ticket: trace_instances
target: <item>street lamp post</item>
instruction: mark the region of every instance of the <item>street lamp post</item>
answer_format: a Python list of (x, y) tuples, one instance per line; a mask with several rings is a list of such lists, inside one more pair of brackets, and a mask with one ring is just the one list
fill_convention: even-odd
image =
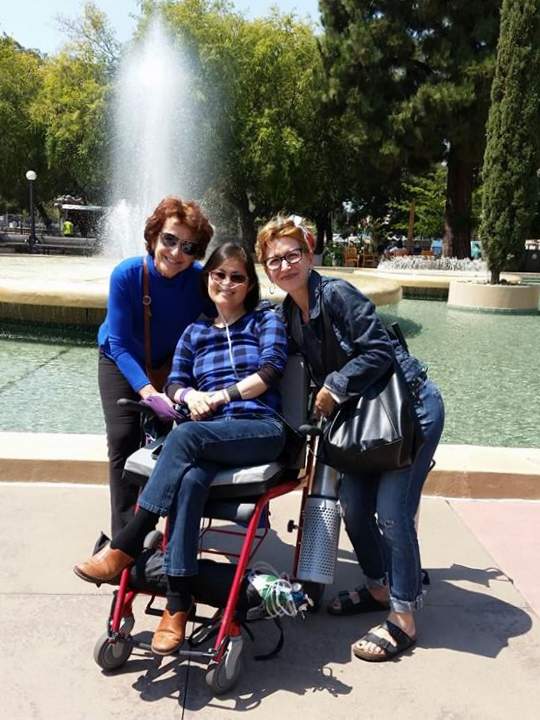
[(30, 235), (27, 241), (29, 245), (31, 252), (33, 248), (35, 243), (38, 242), (35, 232), (35, 215), (34, 208), (33, 185), (34, 181), (38, 178), (36, 172), (32, 170), (28, 170), (26, 173), (26, 178), (29, 184), (29, 203), (31, 222), (31, 228)]

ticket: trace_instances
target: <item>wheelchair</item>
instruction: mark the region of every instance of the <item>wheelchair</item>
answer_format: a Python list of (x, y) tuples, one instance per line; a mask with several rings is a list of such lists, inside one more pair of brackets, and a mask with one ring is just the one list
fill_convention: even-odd
[[(205, 680), (213, 694), (218, 695), (231, 690), (241, 673), (246, 611), (239, 603), (241, 593), (245, 589), (249, 563), (269, 531), (269, 505), (271, 500), (296, 490), (301, 490), (298, 522), (289, 521), (287, 528), (290, 533), (296, 531), (296, 543), (292, 560), (291, 578), (297, 576), (305, 514), (304, 510), (316, 470), (316, 429), (306, 424), (308, 416), (309, 383), (304, 361), (300, 356), (294, 355), (289, 358), (281, 384), (282, 409), (284, 417), (293, 428), (299, 429), (305, 440), (297, 456), (254, 467), (223, 467), (213, 481), (202, 519), (200, 537), (200, 553), (225, 555), (234, 562), (215, 564), (211, 561), (199, 559), (202, 588), (194, 587), (195, 603), (212, 605), (215, 611), (212, 618), (202, 618), (195, 613), (191, 618), (196, 629), (175, 654), (180, 658), (194, 660), (207, 665)], [(113, 671), (125, 664), (135, 647), (150, 651), (150, 645), (135, 638), (131, 635), (135, 622), (133, 603), (138, 595), (150, 596), (144, 613), (159, 616), (163, 612), (153, 606), (155, 598), (164, 596), (164, 588), (150, 588), (137, 581), (137, 564), (121, 573), (119, 587), (114, 592), (105, 632), (97, 641), (94, 652), (94, 660), (104, 671)], [(150, 440), (129, 457), (125, 465), (125, 474), (129, 480), (143, 486), (152, 471), (165, 439), (161, 436)], [(210, 533), (233, 535), (240, 546), (238, 553), (208, 546)], [(320, 602), (325, 585), (319, 582), (304, 582), (303, 591), (315, 606)], [(157, 530), (144, 542), (149, 554), (164, 548), (167, 530), (164, 535)], [(227, 588), (220, 598), (212, 595), (208, 580), (218, 576), (225, 580), (220, 584)], [(233, 523), (235, 529), (213, 525), (214, 521)], [(134, 402), (140, 412), (142, 406)]]

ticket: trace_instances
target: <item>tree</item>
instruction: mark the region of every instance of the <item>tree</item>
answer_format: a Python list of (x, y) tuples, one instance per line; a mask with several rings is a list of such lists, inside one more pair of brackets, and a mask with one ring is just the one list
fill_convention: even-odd
[(299, 212), (312, 211), (320, 180), (327, 180), (319, 171), (322, 150), (319, 118), (321, 65), (316, 39), (311, 25), (300, 22), (290, 15), (281, 15), (276, 11), (267, 18), (249, 21), (233, 10), (231, 4), (206, 0), (162, 3), (162, 8), (183, 45), (194, 57), (201, 76), (200, 99), (205, 105), (208, 145), (213, 148), (213, 182), (237, 210), (244, 240), (253, 244), (256, 232), (255, 221), (280, 209), (293, 209)]
[(70, 39), (70, 47), (75, 54), (91, 63), (97, 62), (106, 68), (109, 75), (113, 74), (117, 67), (121, 51), (121, 47), (117, 40), (104, 12), (98, 9), (94, 3), (86, 2), (84, 7), (82, 15), (75, 18), (66, 17), (62, 15), (58, 16), (57, 21), (60, 27)]
[(535, 207), (532, 213), (532, 221), (530, 231), (530, 237), (536, 239), (540, 239), (540, 174), (537, 170), (536, 197), (537, 198)]
[(354, 4), (343, 0), (321, 0), (320, 6), (325, 34), (321, 43), (328, 80), (328, 93), (338, 113), (349, 113), (354, 141), (351, 145), (351, 159), (358, 169), (355, 185), (357, 195), (369, 199), (370, 195), (389, 196), (396, 193), (404, 170), (414, 174), (424, 173), (434, 162), (446, 160), (448, 169), (445, 216), (445, 245), (447, 253), (463, 257), (469, 254), (471, 226), (471, 198), (477, 172), (482, 159), (484, 128), (487, 115), (498, 27), (499, 1), (472, 3), (467, 0), (454, 0), (450, 3), (439, 0), (358, 0)]
[(43, 136), (40, 124), (33, 119), (32, 106), (41, 86), (40, 69), (42, 62), (41, 56), (33, 51), (26, 50), (10, 37), (5, 36), (0, 38), (0, 135), (2, 139), (2, 150), (0, 154), (0, 197), (3, 202), (19, 207), (26, 204), (27, 196), (27, 182), (24, 175), (28, 169), (36, 170), (41, 182), (41, 175), (44, 168)]
[(503, 0), (495, 76), (492, 89), (492, 104), (490, 109), (483, 172), (484, 179), (481, 234), (489, 265), (492, 283), (498, 283), (501, 271), (523, 254), (524, 242), (531, 227), (538, 199), (538, 182), (536, 173), (539, 166), (540, 82), (540, 0), (523, 0), (517, 3), (512, 0)]
[(112, 81), (118, 58), (119, 48), (107, 23), (106, 16), (91, 3), (86, 3), (81, 19), (73, 21), (62, 19), (62, 24), (72, 39), (61, 52), (46, 61), (42, 67), (42, 87), (33, 107), (34, 121), (42, 123), (49, 174), (58, 193), (68, 193), (96, 200), (103, 199), (107, 192), (109, 177), (109, 146), (108, 115)]
[(108, 178), (108, 153), (107, 106), (110, 89), (102, 66), (63, 51), (46, 63), (43, 69), (43, 86), (33, 108), (34, 118), (43, 122), (48, 169), (59, 192), (72, 194), (94, 199), (102, 198), (106, 191)]
[(409, 219), (410, 204), (413, 200), (415, 216), (414, 231), (415, 235), (426, 238), (437, 238), (441, 236), (444, 230), (445, 192), (447, 180), (447, 170), (445, 166), (439, 165), (427, 175), (419, 176), (412, 176), (405, 180), (402, 186), (403, 195), (399, 200), (389, 204), (395, 218), (391, 226), (407, 234)]

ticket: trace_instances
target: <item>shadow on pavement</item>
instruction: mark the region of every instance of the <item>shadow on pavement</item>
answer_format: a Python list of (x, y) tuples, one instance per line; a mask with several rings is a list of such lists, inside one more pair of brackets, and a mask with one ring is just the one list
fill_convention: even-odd
[[(275, 625), (267, 620), (249, 625), (255, 636), (254, 642), (245, 636), (242, 672), (235, 688), (218, 700), (213, 697), (205, 682), (205, 666), (185, 661), (180, 663), (174, 658), (159, 660), (136, 650), (120, 672), (127, 673), (141, 673), (132, 685), (143, 701), (154, 702), (168, 696), (192, 711), (207, 707), (218, 707), (224, 711), (248, 711), (257, 708), (268, 696), (283, 691), (301, 696), (316, 693), (326, 693), (335, 698), (352, 693), (353, 687), (336, 675), (336, 666), (359, 662), (351, 657), (351, 645), (373, 626), (384, 620), (384, 612), (341, 618), (327, 616), (324, 607), (336, 589), (354, 586), (362, 582), (362, 576), (352, 553), (341, 550), (336, 575), (336, 583), (327, 593), (321, 612), (309, 614), (304, 621), (298, 618), (284, 620), (285, 644), (278, 656), (266, 661), (255, 661), (254, 656), (272, 649), (277, 641)], [(454, 564), (446, 568), (428, 568), (432, 583), (427, 593), (425, 609), (418, 615), (419, 649), (442, 649), (494, 658), (508, 645), (509, 639), (526, 633), (532, 626), (531, 617), (521, 608), (497, 597), (494, 593), (507, 595), (509, 589), (497, 583), (511, 584), (511, 580), (497, 568), (477, 568)], [(270, 531), (260, 555), (280, 571), (291, 567), (293, 546), (281, 541), (275, 531)]]
[(477, 568), (454, 564), (449, 568), (429, 569), (432, 590), (427, 595), (425, 609), (420, 617), (421, 629), (420, 646), (427, 648), (438, 648), (479, 655), (484, 657), (495, 658), (508, 646), (510, 638), (519, 636), (528, 632), (532, 626), (531, 616), (524, 609), (497, 597), (493, 594), (463, 587), (462, 583), (478, 585), (489, 590), (496, 583), (512, 584), (512, 580), (496, 567)]

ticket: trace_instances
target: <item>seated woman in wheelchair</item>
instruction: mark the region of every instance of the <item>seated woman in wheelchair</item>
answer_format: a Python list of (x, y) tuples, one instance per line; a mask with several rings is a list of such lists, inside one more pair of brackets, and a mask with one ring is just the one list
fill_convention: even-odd
[(167, 605), (152, 641), (152, 649), (156, 654), (165, 655), (176, 651), (184, 641), (186, 623), (192, 604), (190, 579), (198, 573), (197, 554), (200, 522), (210, 486), (221, 465), (257, 465), (273, 461), (280, 455), (285, 443), (284, 427), (279, 417), (280, 403), (277, 381), (282, 375), (287, 359), (286, 327), (273, 311), (255, 309), (259, 301), (259, 284), (251, 254), (238, 244), (227, 242), (212, 253), (203, 270), (204, 288), (217, 310), (216, 319), (200, 319), (185, 330), (176, 348), (171, 371), (165, 387), (170, 406), (161, 399), (162, 409), (156, 408), (164, 419), (173, 412), (172, 403), (186, 404), (192, 420), (178, 424), (168, 436), (153, 472), (139, 498), (139, 509), (132, 521), (115, 536), (109, 545), (73, 570), (83, 580), (97, 584), (113, 580), (142, 551), (145, 536), (154, 529), (160, 516), (169, 515), (169, 540), (165, 555), (165, 566), (168, 582)]

